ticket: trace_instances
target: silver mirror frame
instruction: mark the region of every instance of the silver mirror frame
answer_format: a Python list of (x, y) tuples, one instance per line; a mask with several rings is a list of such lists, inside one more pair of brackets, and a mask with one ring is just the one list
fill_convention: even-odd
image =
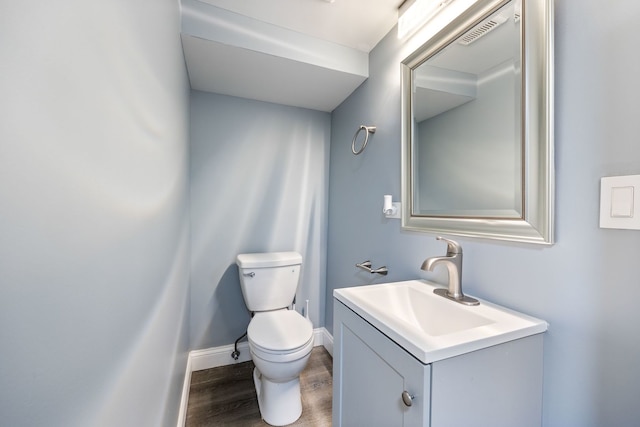
[(431, 217), (413, 215), (412, 197), (413, 175), (411, 158), (412, 144), (412, 88), (411, 78), (412, 70), (449, 44), (461, 34), (511, 0), (480, 0), (423, 45), (401, 63), (402, 86), (402, 153), (402, 228), (406, 230), (548, 245), (554, 244), (554, 199), (555, 195), (554, 152), (554, 74), (553, 0), (522, 0), (523, 24), (523, 79), (522, 114), (524, 150), (523, 160), (524, 174), (524, 210), (522, 219), (506, 219)]

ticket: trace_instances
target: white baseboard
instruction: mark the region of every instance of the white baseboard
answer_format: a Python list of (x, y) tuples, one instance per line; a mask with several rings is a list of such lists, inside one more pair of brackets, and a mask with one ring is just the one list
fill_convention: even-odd
[(182, 392), (177, 425), (178, 427), (182, 427), (186, 425), (187, 408), (189, 391), (190, 387), (192, 367), (192, 365), (190, 354), (187, 358), (186, 371), (184, 379)]
[[(177, 426), (182, 427), (185, 425), (189, 391), (192, 372), (207, 369), (249, 361), (251, 358), (247, 342), (242, 342), (238, 344), (239, 357), (236, 361), (231, 355), (234, 350), (234, 344), (229, 345), (198, 350), (191, 351), (188, 358), (185, 375)], [(328, 353), (333, 357), (333, 338), (326, 328), (323, 327), (319, 328), (315, 328), (313, 333), (314, 339), (314, 346), (324, 346)]]
[(251, 360), (248, 343), (247, 341), (238, 343), (239, 358), (236, 360), (231, 356), (234, 351), (234, 344), (229, 345), (199, 350), (191, 351), (189, 356), (192, 362), (191, 372), (239, 363), (245, 362)]
[(322, 336), (322, 344), (329, 354), (333, 357), (333, 338), (326, 328), (322, 327), (323, 328), (317, 328), (321, 330)]
[[(199, 350), (190, 351), (189, 357), (191, 362), (191, 372), (240, 363), (251, 360), (248, 344), (249, 343), (245, 341), (238, 344), (238, 350), (240, 353), (238, 360), (233, 359), (231, 355), (234, 350), (234, 345), (228, 345)], [(323, 345), (327, 347), (326, 342), (330, 340), (330, 346), (331, 350), (326, 350), (332, 355), (333, 345), (333, 339), (324, 327), (314, 329), (314, 346), (318, 346)]]

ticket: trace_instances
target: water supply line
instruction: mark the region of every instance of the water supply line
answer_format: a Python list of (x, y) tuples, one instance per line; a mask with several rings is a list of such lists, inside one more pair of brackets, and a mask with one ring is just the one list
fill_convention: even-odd
[[(238, 344), (240, 340), (246, 336), (247, 336), (248, 330), (248, 329), (235, 341), (234, 346), (234, 350), (231, 354), (231, 356), (234, 360), (238, 360), (240, 355), (240, 351), (238, 349)], [(254, 313), (255, 312), (251, 312), (251, 316), (253, 319)]]
[(234, 360), (238, 360), (240, 355), (240, 351), (238, 349), (238, 345), (239, 341), (247, 335), (247, 332), (246, 332), (238, 338), (235, 342), (234, 346), (234, 350), (231, 355), (231, 356)]

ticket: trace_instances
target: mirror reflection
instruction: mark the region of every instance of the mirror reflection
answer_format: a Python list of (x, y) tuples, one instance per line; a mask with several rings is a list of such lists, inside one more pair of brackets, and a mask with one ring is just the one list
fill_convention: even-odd
[(465, 32), (443, 49), (412, 70), (413, 92), (412, 100), (413, 126), (413, 215), (503, 218), (523, 218), (523, 186), (521, 112), (522, 75), (521, 71), (520, 0), (511, 2)]

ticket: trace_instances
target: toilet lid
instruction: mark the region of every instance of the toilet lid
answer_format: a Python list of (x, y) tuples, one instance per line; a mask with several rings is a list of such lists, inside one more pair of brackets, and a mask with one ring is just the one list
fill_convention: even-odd
[(303, 317), (297, 312), (293, 310), (276, 310), (278, 311), (262, 312), (256, 313), (250, 323), (247, 332), (249, 340), (260, 347), (269, 350), (283, 351), (296, 349), (307, 344), (312, 337), (313, 331), (311, 322)]

